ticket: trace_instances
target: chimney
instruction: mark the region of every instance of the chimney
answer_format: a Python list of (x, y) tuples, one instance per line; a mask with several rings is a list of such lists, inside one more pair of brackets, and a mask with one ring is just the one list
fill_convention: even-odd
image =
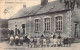
[(45, 5), (48, 1), (49, 0), (41, 0), (41, 5)]
[(61, 2), (64, 0), (59, 0)]
[(59, 0), (60, 3), (63, 3), (67, 0)]
[(26, 4), (23, 4), (23, 8), (26, 8)]

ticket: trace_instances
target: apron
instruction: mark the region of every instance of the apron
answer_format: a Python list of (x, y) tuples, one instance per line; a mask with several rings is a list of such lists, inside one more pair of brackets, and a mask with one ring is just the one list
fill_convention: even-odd
[(43, 39), (43, 45), (46, 45), (46, 39)]
[(15, 44), (18, 45), (19, 43), (19, 37), (17, 36), (15, 36)]
[(10, 38), (10, 45), (13, 45), (14, 41), (14, 37), (12, 35)]

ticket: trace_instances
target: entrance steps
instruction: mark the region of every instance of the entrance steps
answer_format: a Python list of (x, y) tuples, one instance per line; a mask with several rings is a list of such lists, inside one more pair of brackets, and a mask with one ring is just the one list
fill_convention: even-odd
[(75, 38), (73, 42), (74, 43), (80, 43), (80, 38)]

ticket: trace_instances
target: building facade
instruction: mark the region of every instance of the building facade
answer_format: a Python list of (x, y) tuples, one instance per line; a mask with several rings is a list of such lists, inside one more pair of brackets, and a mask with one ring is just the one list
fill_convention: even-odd
[(43, 0), (45, 1), (41, 0), (41, 4), (39, 5), (38, 5), (31, 7), (27, 8), (25, 5), (22, 7), (24, 8), (19, 11), (18, 12), (18, 13), (12, 16), (8, 21), (8, 28), (12, 30), (14, 30), (15, 33), (13, 34), (16, 35), (18, 34), (18, 30), (20, 30), (20, 34), (29, 34), (33, 37), (37, 36), (41, 36), (42, 34), (46, 36), (56, 34), (54, 35), (59, 35), (59, 34), (63, 37), (69, 37), (70, 36), (74, 38), (74, 37), (78, 37), (78, 35), (80, 31), (79, 28), (80, 28), (79, 24), (80, 26), (79, 21), (79, 14), (76, 13), (80, 12), (78, 10), (80, 9), (77, 8), (77, 4), (74, 4), (74, 1), (72, 5), (71, 2), (71, 1), (69, 1), (71, 3), (68, 4), (66, 4), (68, 1), (61, 0), (59, 0), (52, 2), (48, 2), (48, 0)]

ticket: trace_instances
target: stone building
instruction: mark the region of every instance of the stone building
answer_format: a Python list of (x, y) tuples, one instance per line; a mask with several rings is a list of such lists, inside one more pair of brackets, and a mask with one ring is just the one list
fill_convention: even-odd
[(28, 8), (28, 7), (25, 6), (27, 5), (23, 5), (23, 8), (20, 10), (14, 15), (9, 19), (8, 23), (8, 27), (12, 30), (14, 30), (15, 34), (14, 32), (14, 35), (18, 34), (17, 31), (18, 30), (20, 30), (20, 33), (23, 34), (30, 34), (32, 37), (37, 36), (41, 36), (43, 34), (46, 36), (56, 34), (54, 35), (59, 35), (59, 34), (63, 37), (68, 37), (70, 36), (74, 38), (78, 38), (80, 34), (79, 31), (80, 33), (80, 28), (79, 30), (80, 26), (80, 22), (79, 17), (80, 19), (79, 15), (80, 16), (79, 14), (80, 10), (78, 7), (77, 9), (77, 4), (73, 1), (75, 0), (70, 1), (72, 0), (66, 0), (68, 1), (62, 0), (58, 0), (50, 2), (47, 1), (49, 0), (41, 0), (41, 4), (40, 5), (36, 5)]

